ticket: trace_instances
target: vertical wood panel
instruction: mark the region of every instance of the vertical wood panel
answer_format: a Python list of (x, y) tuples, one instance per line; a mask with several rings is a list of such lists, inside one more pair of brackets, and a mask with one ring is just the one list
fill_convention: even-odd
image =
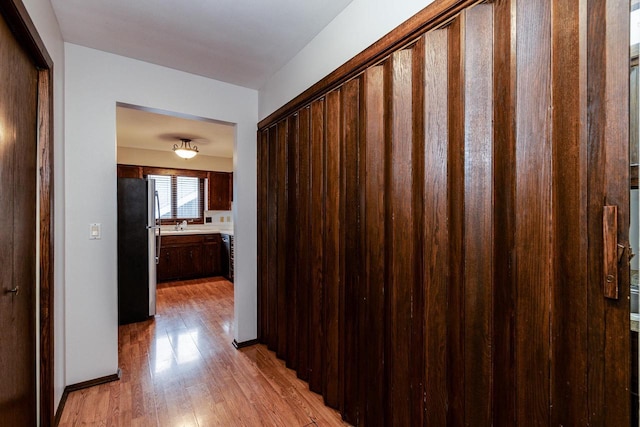
[[(599, 2), (590, 2), (588, 8), (589, 31), (588, 35), (590, 50), (588, 54), (589, 61), (588, 80), (591, 118), (590, 123), (589, 149), (594, 156), (587, 169), (593, 174), (602, 176), (589, 191), (590, 250), (589, 263), (595, 274), (590, 276), (589, 344), (590, 352), (589, 369), (595, 374), (589, 378), (589, 389), (595, 391), (589, 404), (592, 426), (601, 423), (624, 425), (629, 419), (629, 393), (625, 389), (629, 384), (629, 363), (609, 363), (613, 358), (628, 357), (630, 353), (629, 329), (629, 272), (628, 261), (625, 257), (619, 264), (620, 300), (604, 300), (601, 287), (597, 287), (597, 282), (602, 276), (602, 248), (601, 239), (594, 240), (597, 244), (591, 247), (591, 235), (596, 233), (595, 218), (602, 218), (602, 204), (618, 205), (618, 242), (628, 246), (629, 203), (628, 148), (628, 107), (629, 103), (628, 82), (628, 63), (629, 1), (609, 0)], [(600, 357), (591, 349), (602, 347), (607, 357)]]
[(388, 338), (386, 349), (389, 373), (389, 389), (391, 425), (411, 425), (412, 403), (411, 397), (412, 369), (411, 362), (412, 302), (414, 283), (414, 267), (417, 260), (414, 249), (413, 217), (415, 213), (413, 203), (413, 141), (412, 66), (413, 52), (410, 48), (392, 53), (391, 59), (390, 82), (389, 147), (388, 200), (388, 214), (386, 223), (388, 227), (388, 256), (389, 268), (387, 272), (389, 285)]
[(587, 351), (588, 295), (584, 287), (573, 284), (586, 283), (588, 238), (586, 224), (587, 206), (586, 129), (582, 124), (586, 122), (586, 35), (586, 3), (577, 0), (552, 3), (552, 33), (553, 113), (552, 117), (553, 145), (553, 205), (555, 258), (551, 314), (552, 334), (551, 377), (551, 425), (588, 425), (587, 388), (587, 358), (583, 356)]
[[(601, 282), (603, 267), (602, 263), (603, 255), (602, 219), (603, 212), (604, 186), (603, 164), (607, 161), (604, 152), (604, 124), (606, 117), (603, 106), (605, 91), (605, 85), (593, 82), (605, 80), (606, 49), (602, 40), (598, 40), (605, 31), (606, 22), (604, 18), (606, 2), (592, 0), (588, 4), (588, 18), (590, 22), (588, 32), (588, 57), (592, 58), (588, 66), (588, 96), (594, 100), (588, 111), (589, 130), (588, 159), (588, 168), (596, 173), (588, 173), (588, 220), (590, 249), (587, 267), (589, 277), (588, 286), (588, 347), (593, 348), (600, 347), (605, 340), (604, 336), (605, 322), (604, 316), (605, 306)], [(587, 378), (589, 393), (588, 397), (589, 421), (591, 425), (600, 426), (605, 425), (605, 401), (604, 354), (590, 353), (588, 357), (589, 373)]]
[(362, 417), (365, 425), (377, 425), (385, 423), (387, 411), (387, 378), (385, 374), (385, 355), (384, 351), (386, 315), (385, 300), (388, 290), (386, 286), (385, 250), (386, 244), (384, 224), (386, 220), (385, 207), (386, 200), (385, 183), (386, 148), (385, 133), (385, 72), (389, 69), (388, 64), (369, 68), (363, 76), (364, 96), (363, 102), (364, 116), (365, 151), (361, 161), (366, 167), (364, 186), (365, 212), (363, 227), (364, 241), (364, 262), (363, 291), (368, 302), (366, 306), (366, 320), (363, 333), (367, 338), (367, 351), (363, 353), (363, 361), (366, 365), (363, 377), (363, 393), (365, 401)]
[(286, 340), (286, 362), (288, 367), (297, 370), (298, 325), (299, 323), (296, 317), (297, 309), (298, 288), (297, 275), (298, 262), (297, 258), (298, 252), (293, 250), (298, 240), (297, 229), (298, 197), (297, 199), (298, 185), (298, 115), (294, 114), (288, 118), (287, 123), (287, 182), (287, 201), (286, 256), (285, 279), (286, 293), (286, 312), (288, 318)]
[(324, 159), (325, 155), (324, 98), (311, 104), (311, 139), (310, 178), (311, 210), (313, 217), (311, 221), (310, 238), (309, 242), (310, 248), (310, 285), (309, 326), (310, 330), (309, 341), (309, 386), (312, 391), (319, 392), (323, 389), (323, 377), (324, 361), (322, 356), (325, 339), (324, 335), (323, 310), (323, 252), (324, 230)]
[(515, 283), (514, 273), (515, 263), (514, 247), (515, 243), (515, 145), (516, 39), (512, 31), (515, 26), (515, 0), (505, 0), (494, 3), (494, 78), (494, 145), (493, 149), (494, 179), (494, 210), (493, 214), (494, 242), (493, 248), (495, 285), (494, 290), (493, 339), (493, 403), (494, 425), (505, 426), (515, 425), (515, 398), (514, 353), (515, 315), (514, 311)]
[(344, 85), (341, 95), (342, 129), (341, 162), (341, 196), (340, 203), (344, 210), (341, 243), (342, 250), (341, 265), (343, 280), (342, 300), (339, 311), (340, 321), (339, 339), (342, 344), (339, 361), (340, 381), (342, 385), (339, 391), (339, 400), (341, 404), (341, 410), (346, 420), (355, 424), (357, 420), (358, 404), (358, 376), (360, 372), (360, 355), (358, 345), (360, 333), (359, 315), (365, 311), (358, 297), (361, 290), (359, 278), (361, 270), (360, 225), (359, 174), (360, 169), (359, 154), (360, 79), (354, 79)]
[[(606, 125), (605, 130), (606, 164), (603, 172), (606, 180), (605, 192), (606, 198), (605, 204), (618, 205), (618, 242), (628, 248), (629, 242), (629, 144), (629, 64), (628, 36), (630, 29), (629, 2), (621, 0), (608, 0), (606, 12), (606, 77), (605, 85)], [(630, 419), (629, 391), (630, 377), (629, 355), (630, 351), (630, 336), (629, 329), (630, 307), (629, 302), (630, 290), (629, 286), (630, 280), (629, 259), (626, 255), (619, 263), (619, 301), (607, 300), (607, 307), (605, 312), (606, 328), (604, 351), (611, 357), (605, 365), (605, 388), (607, 395), (605, 420), (612, 425), (622, 425)], [(622, 359), (622, 363), (612, 362)]]
[(464, 168), (465, 179), (464, 200), (464, 299), (465, 321), (464, 327), (465, 341), (465, 423), (472, 425), (490, 425), (492, 414), (491, 386), (492, 366), (492, 342), (493, 262), (493, 231), (492, 227), (493, 205), (493, 83), (492, 43), (493, 39), (493, 5), (483, 4), (468, 10), (465, 18), (464, 98), (465, 120), (464, 137), (465, 141)]
[(305, 107), (299, 111), (298, 138), (298, 199), (297, 210), (298, 238), (295, 246), (297, 254), (297, 277), (298, 289), (297, 320), (298, 364), (297, 371), (300, 378), (306, 381), (309, 377), (309, 315), (311, 302), (309, 298), (310, 294), (310, 253), (309, 249), (310, 243), (310, 180), (310, 107)]
[(449, 98), (448, 112), (449, 116), (448, 129), (449, 133), (448, 162), (448, 173), (449, 177), (448, 198), (449, 271), (448, 316), (448, 340), (447, 375), (449, 390), (448, 422), (452, 425), (464, 425), (464, 385), (465, 381), (464, 358), (464, 307), (463, 303), (464, 287), (462, 268), (463, 264), (463, 252), (464, 172), (464, 94), (462, 89), (464, 85), (462, 62), (464, 55), (464, 24), (465, 16), (464, 12), (450, 25), (449, 52), (449, 84), (448, 88)]
[(516, 271), (517, 289), (515, 305), (516, 309), (516, 360), (517, 424), (547, 425), (550, 421), (549, 414), (549, 379), (550, 323), (549, 319), (550, 289), (552, 279), (551, 212), (551, 187), (552, 179), (550, 134), (551, 130), (550, 109), (551, 105), (550, 56), (550, 0), (532, 0), (517, 3), (517, 71), (516, 176), (516, 212), (520, 213), (516, 218)]
[(277, 265), (278, 260), (277, 245), (278, 206), (277, 189), (276, 157), (277, 151), (277, 126), (272, 126), (269, 130), (269, 144), (268, 148), (269, 162), (269, 170), (268, 217), (268, 253), (267, 260), (269, 266), (268, 270), (267, 285), (268, 320), (267, 343), (269, 349), (274, 351), (277, 347), (277, 316), (278, 312), (277, 299)]
[[(629, 383), (629, 364), (606, 363), (622, 356), (627, 358), (630, 353), (628, 326), (628, 263), (625, 259), (619, 266), (619, 281), (622, 293), (618, 301), (604, 299), (601, 283), (603, 266), (603, 246), (601, 228), (604, 204), (618, 205), (618, 224), (628, 224), (628, 146), (628, 87), (622, 80), (628, 81), (628, 41), (629, 3), (618, 0), (593, 1), (587, 4), (588, 34), (587, 68), (588, 106), (588, 225), (589, 229), (588, 280), (588, 359), (589, 421), (591, 425), (629, 425), (629, 396), (626, 388)], [(628, 228), (622, 225), (619, 229), (618, 240), (624, 245), (628, 240)]]
[(277, 182), (276, 186), (277, 198), (277, 274), (276, 291), (277, 295), (276, 299), (277, 303), (277, 338), (276, 353), (279, 358), (284, 358), (287, 354), (286, 350), (287, 346), (287, 326), (289, 318), (287, 299), (287, 239), (288, 221), (287, 217), (288, 209), (288, 184), (287, 180), (288, 170), (288, 165), (287, 142), (288, 134), (287, 119), (281, 121), (277, 124), (276, 157), (276, 168)]
[(326, 98), (326, 136), (325, 179), (325, 217), (324, 240), (324, 305), (325, 339), (324, 356), (325, 375), (323, 393), (327, 405), (334, 408), (339, 408), (339, 390), (341, 386), (338, 365), (342, 344), (339, 340), (339, 307), (342, 302), (343, 280), (343, 258), (340, 246), (341, 225), (344, 209), (344, 205), (340, 203), (341, 193), (341, 174), (340, 170), (341, 152), (341, 117), (340, 90), (329, 92)]
[(419, 38), (412, 48), (411, 72), (412, 90), (412, 178), (412, 210), (411, 229), (413, 257), (411, 287), (411, 340), (409, 346), (411, 350), (410, 366), (411, 374), (411, 381), (409, 385), (411, 390), (411, 424), (416, 425), (422, 425), (424, 418), (425, 339), (424, 334), (425, 323), (424, 310), (425, 291), (423, 286), (424, 268), (424, 234), (424, 202), (423, 198), (424, 190), (424, 170), (425, 120), (424, 113), (425, 71), (424, 67), (425, 53), (424, 38)]
[(425, 300), (425, 397), (426, 425), (446, 425), (448, 400), (447, 391), (447, 328), (448, 244), (447, 221), (448, 128), (447, 100), (448, 72), (448, 30), (436, 30), (425, 35), (425, 97), (424, 118), (425, 122), (424, 209), (424, 260), (425, 272), (424, 276)]
[(269, 263), (268, 262), (268, 197), (269, 167), (268, 131), (259, 131), (258, 156), (258, 203), (257, 207), (258, 223), (258, 320), (258, 331), (261, 342), (266, 343), (267, 332), (268, 328), (268, 315), (269, 311), (267, 302), (268, 294), (267, 288)]

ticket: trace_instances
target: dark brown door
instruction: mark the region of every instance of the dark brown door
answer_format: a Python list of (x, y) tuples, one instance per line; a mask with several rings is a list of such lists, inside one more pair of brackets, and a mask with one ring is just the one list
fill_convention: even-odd
[(23, 51), (4, 21), (0, 19), (0, 109), (0, 349), (0, 426), (36, 426), (36, 414), (35, 277), (36, 259), (36, 150), (37, 70), (27, 54)]

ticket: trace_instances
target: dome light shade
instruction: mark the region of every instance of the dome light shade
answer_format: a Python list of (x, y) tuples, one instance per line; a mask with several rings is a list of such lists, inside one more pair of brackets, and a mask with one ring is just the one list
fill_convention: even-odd
[(173, 150), (180, 158), (189, 159), (195, 157), (198, 152), (197, 146), (191, 146), (191, 139), (181, 138), (181, 145), (175, 144), (174, 143)]

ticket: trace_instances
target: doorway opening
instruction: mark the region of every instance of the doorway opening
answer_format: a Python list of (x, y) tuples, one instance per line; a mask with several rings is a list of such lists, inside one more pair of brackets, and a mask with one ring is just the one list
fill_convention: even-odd
[[(116, 109), (118, 204), (118, 313), (120, 325), (148, 321), (153, 316), (163, 316), (161, 303), (156, 304), (157, 289), (222, 280), (234, 282), (234, 233), (233, 175), (236, 132), (234, 124), (177, 113), (118, 103)], [(185, 147), (185, 140), (195, 156), (185, 159), (177, 154), (178, 149)]]

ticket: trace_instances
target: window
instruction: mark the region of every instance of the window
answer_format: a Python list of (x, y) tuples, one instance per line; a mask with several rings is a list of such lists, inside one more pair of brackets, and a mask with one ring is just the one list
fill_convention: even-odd
[(204, 197), (204, 179), (190, 176), (149, 174), (147, 179), (153, 179), (156, 183), (156, 191), (158, 192), (160, 208), (160, 219), (167, 223), (177, 221), (187, 220), (197, 222), (202, 222), (203, 217)]

